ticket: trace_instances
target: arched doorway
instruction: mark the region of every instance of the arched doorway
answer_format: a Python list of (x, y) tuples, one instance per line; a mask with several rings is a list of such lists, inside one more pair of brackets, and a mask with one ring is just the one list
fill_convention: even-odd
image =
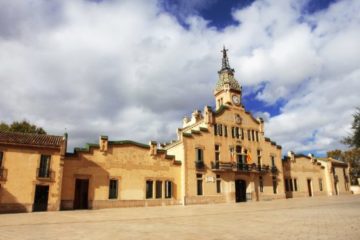
[(246, 202), (246, 182), (245, 180), (237, 179), (239, 180), (235, 180), (235, 198), (236, 202)]

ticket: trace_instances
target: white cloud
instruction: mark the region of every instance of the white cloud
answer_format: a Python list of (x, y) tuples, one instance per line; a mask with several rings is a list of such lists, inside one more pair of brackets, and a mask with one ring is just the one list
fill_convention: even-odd
[(101, 3), (86, 1), (46, 1), (36, 2), (0, 0), (0, 84), (7, 87), (0, 96), (0, 119), (9, 122), (25, 118), (42, 126), (53, 134), (61, 134), (66, 127), (69, 132), (71, 147), (90, 141), (96, 141), (99, 134), (107, 134), (114, 139), (131, 139), (146, 142), (150, 139), (164, 141), (175, 137), (176, 127), (180, 126), (182, 117), (196, 108), (202, 109), (204, 105), (213, 104), (212, 90), (217, 80), (217, 71), (220, 66), (220, 49), (224, 43), (230, 50), (230, 63), (235, 69), (238, 78), (243, 85), (254, 88), (265, 83), (265, 88), (256, 96), (266, 104), (275, 104), (280, 98), (286, 102), (279, 115), (271, 117), (266, 111), (258, 113), (268, 118), (267, 135), (288, 149), (299, 151), (315, 150), (322, 152), (335, 147), (341, 147), (338, 142), (349, 129), (352, 111), (360, 102), (357, 92), (359, 88), (360, 50), (357, 46), (360, 41), (359, 13), (360, 5), (358, 1), (342, 1), (332, 4), (330, 8), (310, 16), (301, 16), (302, 1), (257, 1), (245, 9), (233, 10), (233, 17), (241, 24), (228, 27), (221, 31), (208, 27), (207, 22), (191, 10), (209, 7), (204, 1), (198, 1), (193, 5), (175, 6), (183, 11), (183, 19), (189, 26), (188, 30), (181, 26), (171, 14), (164, 12), (159, 1), (105, 1)]

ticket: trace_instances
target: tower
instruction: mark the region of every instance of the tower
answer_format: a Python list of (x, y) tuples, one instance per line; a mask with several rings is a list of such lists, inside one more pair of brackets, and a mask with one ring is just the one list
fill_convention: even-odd
[(236, 106), (241, 107), (241, 94), (242, 88), (238, 82), (234, 77), (235, 70), (230, 67), (228, 58), (227, 53), (228, 50), (224, 47), (222, 51), (223, 55), (222, 60), (222, 68), (218, 71), (219, 77), (214, 93), (215, 98), (216, 102), (216, 110), (220, 108), (223, 105), (232, 105)]

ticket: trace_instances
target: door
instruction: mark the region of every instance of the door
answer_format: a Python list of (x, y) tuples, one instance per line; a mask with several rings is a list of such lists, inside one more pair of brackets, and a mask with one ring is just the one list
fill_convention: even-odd
[(307, 179), (308, 193), (310, 198), (311, 196), (312, 198), (312, 185), (311, 187), (312, 183), (311, 185), (311, 179)]
[(235, 190), (236, 202), (245, 202), (246, 200), (246, 181), (242, 180), (235, 180)]
[(47, 211), (48, 202), (49, 186), (36, 185), (35, 192), (34, 202), (33, 206), (33, 210), (34, 212), (39, 211)]
[(87, 179), (76, 179), (75, 188), (74, 208), (75, 209), (88, 209), (88, 194), (89, 180)]

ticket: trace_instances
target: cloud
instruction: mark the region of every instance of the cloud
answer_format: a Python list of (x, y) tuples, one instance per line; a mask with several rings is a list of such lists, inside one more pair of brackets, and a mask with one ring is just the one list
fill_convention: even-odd
[[(151, 140), (166, 141), (173, 139), (183, 116), (214, 102), (212, 92), (217, 80), (217, 71), (220, 66), (220, 50), (224, 43), (230, 50), (230, 64), (235, 70), (240, 83), (248, 89), (261, 89), (255, 97), (266, 105), (277, 105), (280, 100), (285, 103), (277, 116), (271, 116), (265, 111), (258, 111), (258, 115), (267, 117), (266, 134), (283, 146), (285, 150), (322, 152), (340, 146), (339, 141), (350, 128), (354, 107), (359, 105), (360, 100), (356, 91), (359, 87), (360, 51), (356, 44), (360, 41), (359, 15), (360, 5), (358, 1), (340, 1), (321, 11), (310, 15), (304, 15), (302, 9), (306, 1), (258, 1), (242, 9), (234, 9), (232, 13), (239, 25), (228, 27), (220, 31), (208, 26), (208, 22), (199, 15), (199, 9), (210, 7), (212, 3), (181, 1), (176, 5), (167, 5), (175, 11), (166, 11), (163, 1), (23, 1), (0, 1), (0, 84), (7, 87), (0, 96), (0, 119), (9, 122), (25, 118), (43, 127), (53, 134), (62, 134), (67, 128), (70, 138), (70, 148), (88, 142), (97, 141), (99, 134), (107, 134), (112, 139), (131, 139), (144, 142)], [(189, 25), (185, 28), (173, 14), (181, 8), (183, 20)]]

